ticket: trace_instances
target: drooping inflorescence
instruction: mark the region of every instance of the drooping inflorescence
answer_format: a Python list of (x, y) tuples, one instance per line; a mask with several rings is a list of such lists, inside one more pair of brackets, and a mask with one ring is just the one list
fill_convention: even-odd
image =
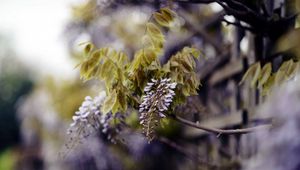
[(119, 113), (113, 114), (111, 112), (104, 114), (100, 111), (106, 96), (105, 92), (101, 92), (99, 95), (93, 98), (89, 96), (86, 97), (79, 109), (72, 118), (73, 120), (68, 130), (69, 139), (66, 144), (67, 149), (72, 149), (79, 143), (83, 142), (83, 139), (85, 139), (91, 135), (95, 135), (101, 133), (108, 138), (107, 139), (113, 143), (116, 143), (118, 139), (118, 135), (124, 126), (125, 124), (125, 119), (124, 115)]
[(152, 79), (150, 83), (149, 81), (144, 89), (145, 94), (142, 98), (142, 102), (139, 107), (140, 119), (140, 123), (143, 127), (143, 133), (145, 134), (149, 141), (153, 140), (154, 136), (154, 128), (159, 125), (158, 124), (160, 120), (160, 119), (165, 117), (165, 113), (169, 108), (172, 102), (175, 95), (174, 89), (176, 88), (177, 83), (172, 83), (170, 79), (165, 78), (160, 80)]
[(93, 100), (90, 96), (85, 97), (85, 99), (81, 106), (80, 106), (78, 111), (76, 111), (74, 116), (72, 117), (73, 121), (74, 122), (70, 124), (70, 129), (69, 127), (68, 133), (72, 133), (75, 129), (75, 131), (82, 127), (91, 127), (90, 131), (98, 129), (100, 125), (99, 122), (100, 112), (100, 108), (105, 98), (105, 92), (103, 92), (99, 94), (101, 95), (96, 96)]

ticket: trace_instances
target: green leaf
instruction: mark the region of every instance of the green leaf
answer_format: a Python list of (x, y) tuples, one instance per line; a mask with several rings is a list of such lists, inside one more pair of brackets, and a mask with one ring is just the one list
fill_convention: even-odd
[(126, 94), (125, 96), (124, 90), (123, 88), (123, 90), (119, 90), (118, 93), (118, 100), (120, 108), (124, 113), (127, 109)]
[(102, 79), (106, 79), (108, 77), (112, 76), (112, 73), (114, 73), (115, 69), (114, 70), (115, 67), (113, 62), (111, 61), (113, 60), (107, 59), (105, 60), (104, 60), (102, 65), (102, 69), (101, 69), (99, 74)]
[(238, 84), (242, 84), (247, 78), (247, 80), (251, 80), (250, 84), (252, 88), (256, 86), (255, 85), (259, 77), (261, 70), (261, 66), (259, 62), (257, 63), (256, 63), (250, 66), (244, 75), (240, 83)]
[(184, 47), (183, 50), (184, 53), (188, 54), (192, 54), (193, 57), (199, 59), (199, 57), (201, 53), (201, 51), (195, 48), (188, 47)]
[(176, 13), (170, 9), (168, 8), (161, 8), (160, 11), (162, 15), (168, 22), (173, 21), (176, 16)]
[(286, 75), (284, 71), (278, 71), (277, 73), (276, 71), (275, 82), (276, 85), (281, 85), (286, 79)]
[(90, 52), (93, 50), (94, 46), (93, 44), (89, 43), (87, 43), (84, 49), (84, 56), (89, 56)]
[(143, 50), (143, 58), (146, 62), (148, 66), (149, 65), (154, 61), (157, 59), (157, 55), (156, 54), (153, 50), (148, 49), (144, 49), (146, 50)]
[(149, 21), (146, 25), (147, 30), (147, 34), (148, 32), (150, 36), (152, 39), (163, 41), (164, 41), (164, 36), (158, 27), (154, 24), (150, 22)]
[(281, 65), (276, 74), (275, 81), (276, 85), (280, 85), (281, 84), (285, 81), (288, 80), (288, 73), (292, 71), (289, 70), (292, 70), (293, 64), (293, 60), (291, 59), (287, 61), (286, 61)]
[(263, 86), (262, 93), (260, 93), (264, 96), (269, 94), (271, 90), (271, 89), (274, 85), (275, 81), (276, 73), (275, 74), (271, 74), (271, 75), (264, 85)]
[(168, 18), (166, 18), (161, 14), (157, 12), (156, 11), (153, 15), (156, 22), (162, 26), (169, 27), (169, 23), (173, 20), (168, 20)]
[(261, 73), (258, 79), (258, 87), (262, 87), (267, 81), (271, 75), (272, 70), (271, 63), (267, 63), (262, 69)]
[(116, 90), (114, 90), (110, 93), (109, 94), (105, 100), (101, 109), (102, 109), (103, 114), (105, 114), (109, 112), (113, 109), (114, 106), (117, 101), (117, 95)]
[(287, 71), (286, 75), (288, 79), (292, 78), (294, 75), (295, 77), (295, 75), (299, 70), (299, 62), (295, 62), (295, 64), (294, 62), (288, 71)]

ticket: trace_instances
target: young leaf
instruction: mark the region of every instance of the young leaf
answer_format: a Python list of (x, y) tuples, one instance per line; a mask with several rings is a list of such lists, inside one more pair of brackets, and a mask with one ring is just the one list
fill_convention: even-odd
[(117, 95), (116, 90), (114, 90), (110, 93), (109, 94), (105, 100), (101, 109), (102, 109), (103, 114), (105, 114), (111, 111), (116, 103), (117, 101)]
[(263, 88), (261, 94), (264, 96), (269, 94), (271, 90), (271, 89), (274, 85), (275, 81), (276, 73), (275, 74), (271, 74), (268, 80), (264, 83)]
[(276, 86), (277, 85), (281, 85), (286, 79), (286, 73), (283, 71), (278, 71), (276, 72), (275, 81)]
[(150, 37), (154, 39), (160, 40), (164, 40), (164, 36), (160, 30), (155, 24), (148, 22), (146, 25), (147, 29), (147, 33), (149, 33)]
[(256, 63), (250, 66), (244, 75), (240, 83), (238, 84), (242, 84), (246, 79), (247, 81), (247, 79), (252, 81), (250, 83), (251, 87), (254, 87), (257, 81), (261, 71), (261, 66), (259, 62), (257, 63)]
[(299, 62), (297, 62), (293, 63), (293, 64), (287, 72), (286, 77), (287, 75), (287, 79), (289, 79), (293, 77), (294, 75), (295, 77), (295, 75), (299, 70)]
[(94, 46), (93, 44), (89, 43), (87, 43), (84, 49), (84, 56), (89, 56), (90, 52), (93, 50)]
[(262, 69), (261, 73), (258, 79), (258, 87), (262, 87), (264, 84), (265, 83), (266, 83), (270, 76), (272, 71), (271, 63), (267, 63)]
[(275, 81), (276, 84), (279, 85), (283, 83), (284, 81), (288, 80), (288, 76), (289, 76), (288, 74), (292, 68), (293, 66), (293, 60), (291, 59), (287, 61), (286, 61), (281, 65), (276, 74)]
[(184, 47), (183, 50), (184, 53), (187, 53), (192, 54), (193, 57), (197, 59), (198, 59), (201, 53), (201, 51), (195, 48), (188, 47)]
[(153, 15), (156, 22), (162, 26), (169, 27), (169, 24), (170, 20), (166, 19), (163, 15), (157, 12), (156, 11)]
[(163, 17), (168, 21), (171, 22), (169, 21), (173, 21), (176, 16), (176, 13), (168, 8), (161, 8), (160, 11), (161, 12)]
[(127, 104), (125, 90), (123, 89), (121, 90), (119, 90), (117, 95), (120, 109), (124, 112), (127, 110)]

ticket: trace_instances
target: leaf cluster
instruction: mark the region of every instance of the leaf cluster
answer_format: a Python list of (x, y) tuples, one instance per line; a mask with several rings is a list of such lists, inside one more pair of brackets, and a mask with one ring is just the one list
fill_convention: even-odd
[(178, 95), (174, 98), (177, 103), (181, 103), (184, 102), (186, 97), (191, 95), (195, 95), (197, 94), (197, 90), (200, 85), (200, 81), (195, 71), (196, 67), (196, 64), (195, 59), (199, 59), (200, 57), (201, 52), (197, 49), (189, 47), (184, 47), (181, 51), (171, 57), (169, 61), (165, 64), (163, 68), (167, 75), (167, 77), (171, 77), (173, 81), (177, 82), (177, 91), (176, 91)]
[[(164, 65), (159, 62), (159, 58), (163, 53), (165, 38), (162, 27), (166, 27), (170, 28), (171, 24), (175, 19), (176, 13), (167, 8), (163, 8), (153, 14), (154, 22), (149, 21), (146, 25), (145, 34), (142, 38), (143, 47), (134, 54), (133, 60), (130, 61), (125, 53), (106, 47), (98, 49), (94, 48), (93, 44), (89, 43), (85, 44), (84, 53), (85, 59), (79, 64), (80, 70), (81, 78), (86, 81), (94, 78), (104, 80), (106, 87), (106, 91), (107, 97), (102, 107), (102, 111), (104, 114), (112, 111), (112, 113), (121, 112), (126, 112), (128, 105), (135, 107), (138, 103), (144, 93), (144, 89), (147, 83), (151, 79), (170, 78), (172, 82), (178, 83), (178, 87), (175, 91), (176, 95), (174, 99), (177, 104), (184, 101), (187, 96), (193, 95), (197, 94), (197, 90), (200, 84), (195, 71), (196, 67), (196, 59), (198, 59), (200, 55), (200, 51), (194, 48), (189, 47), (185, 47), (176, 54), (172, 56), (168, 62)], [(157, 122), (158, 118), (152, 115), (152, 116), (145, 117), (144, 121)], [(148, 128), (154, 129), (152, 126)]]
[(253, 88), (256, 87), (262, 90), (262, 95), (267, 95), (270, 91), (270, 89), (274, 86), (278, 86), (289, 80), (293, 78), (299, 70), (299, 62), (297, 61), (293, 61), (293, 59), (290, 59), (290, 60), (283, 62), (279, 69), (275, 72), (272, 72), (272, 67), (271, 63), (267, 63), (262, 68), (260, 62), (258, 62), (250, 66), (244, 75), (240, 83), (241, 84), (246, 81), (247, 82), (251, 84), (249, 85)]
[(93, 45), (91, 43), (87, 43), (84, 49), (85, 60), (79, 64), (81, 77), (85, 81), (93, 78), (97, 78), (105, 81), (106, 87), (106, 91), (108, 95), (106, 100), (104, 102), (102, 109), (102, 113), (108, 113), (110, 110), (114, 113), (121, 111), (125, 112), (127, 109), (127, 96), (126, 79), (127, 75), (125, 70), (128, 66), (128, 57), (125, 53), (106, 47), (95, 50)]

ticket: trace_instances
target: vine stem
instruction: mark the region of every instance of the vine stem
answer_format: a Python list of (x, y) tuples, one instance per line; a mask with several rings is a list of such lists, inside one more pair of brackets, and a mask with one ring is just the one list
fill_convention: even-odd
[(209, 132), (217, 134), (218, 136), (222, 134), (232, 135), (233, 134), (244, 134), (254, 132), (259, 130), (268, 129), (272, 127), (272, 125), (270, 124), (263, 125), (259, 125), (254, 127), (247, 128), (235, 129), (227, 129), (229, 130), (215, 128), (211, 128), (203, 126), (185, 119), (177, 116), (175, 115), (170, 115), (171, 118), (179, 122), (188, 126), (203, 130)]

